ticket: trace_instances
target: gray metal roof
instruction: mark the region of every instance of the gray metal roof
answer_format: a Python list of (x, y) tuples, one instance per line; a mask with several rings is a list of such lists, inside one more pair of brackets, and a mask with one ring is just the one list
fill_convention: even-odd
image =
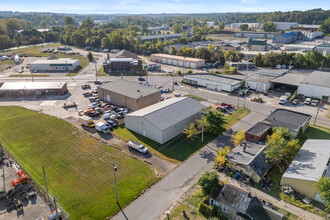
[(313, 71), (310, 75), (303, 79), (300, 83), (305, 84), (307, 84), (319, 86), (326, 87), (330, 88), (330, 72), (317, 71)]
[(269, 125), (272, 127), (282, 127), (287, 128), (291, 131), (294, 132), (298, 132), (301, 126), (302, 127), (311, 117), (311, 115), (293, 111), (284, 109), (277, 109), (271, 113), (263, 122), (264, 123)]
[(214, 82), (224, 83), (225, 84), (229, 84), (233, 86), (241, 83), (241, 80), (240, 80), (233, 78), (221, 76), (210, 74), (190, 74), (192, 75), (187, 75), (183, 77), (191, 79), (193, 78), (206, 80)]
[(164, 130), (193, 115), (201, 111), (202, 108), (206, 107), (197, 101), (191, 98), (187, 97), (180, 97), (178, 98), (172, 98), (155, 104), (139, 110), (131, 113), (126, 116), (127, 117), (135, 116), (144, 118), (152, 124), (159, 128), (159, 129)]
[(7, 91), (26, 90), (38, 90), (57, 89), (61, 89), (67, 84), (64, 82), (4, 82), (4, 84), (0, 87), (0, 91)]
[(281, 76), (289, 71), (288, 69), (261, 69), (256, 72), (258, 74), (268, 75), (272, 75)]
[(272, 80), (273, 80), (277, 77), (276, 76), (272, 76), (260, 74), (255, 74), (246, 78), (246, 81), (251, 81), (255, 82), (268, 83)]
[(283, 177), (290, 178), (306, 180), (314, 181), (318, 181), (319, 178), (323, 176), (324, 171), (327, 167), (328, 162), (330, 157), (330, 140), (308, 139), (301, 148), (297, 155), (283, 175)]
[(100, 88), (114, 92), (131, 98), (136, 99), (156, 93), (160, 93), (160, 90), (133, 82), (120, 79), (121, 80), (111, 81), (113, 82), (104, 83), (103, 85), (99, 86)]
[(288, 85), (297, 86), (299, 85), (299, 81), (300, 82), (306, 77), (307, 77), (306, 75), (293, 73), (288, 73), (284, 75), (279, 77), (272, 80), (271, 81), (271, 82), (276, 83)]

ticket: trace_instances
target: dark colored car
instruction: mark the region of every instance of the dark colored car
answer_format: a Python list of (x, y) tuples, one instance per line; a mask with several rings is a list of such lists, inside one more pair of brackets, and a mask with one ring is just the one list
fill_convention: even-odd
[(292, 102), (293, 105), (296, 105), (300, 102), (296, 99), (293, 99)]
[(117, 127), (117, 123), (113, 120), (108, 119), (108, 120), (105, 121), (109, 124), (114, 128)]

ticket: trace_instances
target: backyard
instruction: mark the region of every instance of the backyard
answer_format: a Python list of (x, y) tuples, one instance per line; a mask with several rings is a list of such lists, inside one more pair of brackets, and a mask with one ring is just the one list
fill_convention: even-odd
[(95, 139), (78, 131), (71, 124), (60, 119), (42, 114), (19, 107), (9, 106), (5, 107), (0, 107), (0, 139), (1, 143), (16, 159), (33, 179), (40, 185), (44, 187), (42, 168), (44, 164), (47, 175), (49, 192), (57, 197), (61, 197), (59, 203), (69, 214), (71, 219), (103, 219), (114, 214), (120, 210), (116, 203), (115, 198), (113, 171), (113, 163), (117, 164), (118, 170), (116, 173), (119, 204), (123, 207), (138, 196), (142, 190), (151, 186), (157, 179), (155, 175), (148, 165), (137, 159), (131, 157), (116, 148), (100, 143)]
[(143, 136), (134, 132), (130, 131), (126, 129), (124, 124), (119, 127), (118, 129), (114, 130), (114, 134), (127, 141), (133, 138), (143, 143), (147, 147), (151, 150), (151, 153), (154, 153), (163, 158), (170, 160), (174, 162), (183, 161), (187, 159), (208, 143), (210, 142), (226, 130), (250, 113), (250, 109), (246, 109), (240, 108), (236, 118), (236, 110), (232, 114), (225, 117), (227, 123), (223, 127), (219, 127), (218, 133), (214, 134), (205, 134), (204, 139), (204, 143), (202, 143), (200, 137), (197, 138), (193, 141), (189, 140), (182, 134), (168, 142), (162, 145)]

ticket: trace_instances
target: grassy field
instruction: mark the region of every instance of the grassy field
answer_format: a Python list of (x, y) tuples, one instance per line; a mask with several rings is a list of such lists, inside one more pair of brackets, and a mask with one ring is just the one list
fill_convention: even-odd
[(152, 185), (157, 179), (154, 173), (146, 164), (139, 160), (131, 157), (115, 148), (101, 143), (89, 136), (78, 131), (69, 123), (59, 119), (25, 109), (20, 107), (9, 106), (7, 107), (0, 107), (0, 139), (2, 144), (6, 146), (10, 153), (14, 155), (30, 176), (34, 177), (35, 181), (44, 186), (42, 178), (42, 165), (44, 165), (46, 170), (49, 184), (49, 191), (57, 197), (61, 196), (60, 204), (69, 214), (71, 219), (103, 219), (116, 213), (119, 209), (115, 202), (114, 184), (112, 163), (117, 164), (118, 170), (116, 173), (119, 202), (122, 208), (140, 194), (143, 189)]
[(223, 127), (219, 127), (219, 131), (215, 134), (205, 134), (204, 139), (204, 143), (202, 143), (200, 137), (193, 141), (186, 138), (183, 134), (166, 143), (162, 145), (143, 136), (127, 129), (122, 125), (117, 129), (113, 133), (118, 136), (122, 139), (126, 140), (135, 139), (141, 142), (150, 149), (150, 151), (165, 159), (168, 159), (174, 162), (177, 161), (184, 161), (190, 157), (205, 145), (214, 139), (241, 119), (251, 112), (249, 109), (240, 108), (238, 113), (238, 117), (236, 117), (236, 112), (235, 112), (225, 118), (227, 123)]
[(312, 125), (314, 126), (309, 126), (305, 134), (307, 135), (308, 139), (330, 139), (330, 128), (327, 128), (319, 126), (315, 125), (317, 126)]
[(97, 76), (108, 76), (108, 74), (104, 72), (103, 67), (103, 65), (98, 71)]
[[(25, 48), (21, 48), (6, 52), (2, 53), (3, 54), (8, 54), (13, 52), (21, 54), (21, 53), (26, 55), (30, 57), (47, 57), (50, 55), (54, 55), (53, 54), (54, 53), (42, 53), (43, 48), (54, 47), (63, 46), (62, 44), (58, 43), (53, 43), (55, 44), (50, 44), (45, 47), (39, 46), (34, 46)], [(58, 54), (54, 54), (58, 59), (59, 58), (67, 58), (78, 59), (79, 61), (79, 67), (74, 71), (66, 75), (70, 76), (73, 76), (79, 74), (81, 70), (85, 68), (89, 63), (89, 62), (88, 58), (80, 55), (68, 55), (61, 53), (56, 53)], [(0, 54), (1, 56), (1, 52)], [(1, 61), (0, 63), (1, 65)]]

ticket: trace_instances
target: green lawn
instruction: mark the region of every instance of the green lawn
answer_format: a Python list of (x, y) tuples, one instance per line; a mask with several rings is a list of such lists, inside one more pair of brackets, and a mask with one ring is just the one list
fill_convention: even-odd
[(69, 213), (71, 219), (103, 219), (116, 213), (119, 209), (115, 202), (114, 182), (113, 178), (112, 163), (117, 164), (118, 170), (116, 174), (119, 202), (122, 208), (140, 194), (142, 190), (152, 185), (157, 179), (154, 173), (146, 164), (139, 160), (135, 159), (115, 148), (104, 144), (89, 136), (80, 132), (69, 123), (54, 117), (49, 116), (32, 111), (20, 107), (8, 106), (6, 107), (0, 107), (0, 138), (1, 142), (19, 162), (34, 180), (43, 186), (42, 173), (42, 165), (44, 165), (46, 170), (49, 181), (49, 189), (51, 193), (58, 197), (63, 197), (59, 201), (60, 205)]
[(208, 101), (204, 98), (196, 95), (193, 95), (189, 94), (185, 96), (190, 97), (196, 100), (201, 101)]
[(186, 138), (183, 134), (162, 145), (145, 137), (141, 135), (126, 129), (124, 124), (120, 126), (113, 133), (123, 139), (127, 141), (133, 138), (142, 142), (145, 146), (149, 148), (151, 152), (156, 154), (164, 159), (168, 159), (174, 162), (177, 161), (184, 161), (190, 157), (205, 145), (210, 142), (245, 116), (250, 113), (249, 109), (240, 108), (238, 113), (238, 117), (236, 117), (236, 112), (235, 112), (225, 118), (227, 123), (224, 127), (219, 127), (219, 131), (215, 134), (205, 134), (204, 139), (204, 143), (202, 143), (200, 137), (192, 141)]
[[(42, 53), (42, 50), (45, 48), (54, 47), (63, 46), (62, 44), (58, 43), (53, 43), (55, 44), (50, 44), (45, 47), (39, 46), (34, 46), (25, 48), (21, 48), (13, 50), (8, 52), (0, 53), (0, 55), (2, 54), (6, 54), (14, 52), (17, 53), (23, 53), (27, 56), (32, 57), (47, 57), (50, 55), (54, 55), (58, 58), (67, 58), (78, 59), (79, 61), (79, 67), (74, 71), (66, 75), (69, 76), (74, 76), (80, 73), (80, 71), (86, 67), (89, 63), (89, 62), (88, 58), (80, 55), (69, 55), (61, 53), (55, 53), (57, 54), (49, 53)], [(70, 51), (67, 52), (70, 53)], [(1, 65), (1, 61), (0, 63)]]
[(308, 139), (330, 139), (330, 128), (327, 128), (319, 126), (309, 126), (305, 133), (307, 135)]
[(103, 67), (103, 65), (99, 70), (97, 74), (97, 76), (108, 76), (108, 74), (104, 72)]

